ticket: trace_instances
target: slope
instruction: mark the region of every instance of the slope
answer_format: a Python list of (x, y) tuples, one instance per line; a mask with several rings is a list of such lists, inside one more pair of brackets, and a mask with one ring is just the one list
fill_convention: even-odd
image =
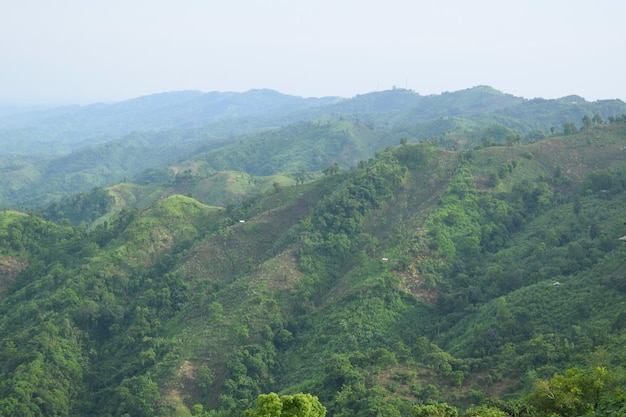
[[(612, 192), (616, 200), (598, 222), (603, 222), (591, 241), (584, 241), (588, 225), (571, 234), (571, 246), (558, 240), (547, 243), (540, 270), (529, 255), (537, 245), (530, 237), (547, 227), (536, 224), (573, 204), (566, 192), (591, 185), (599, 159), (612, 172), (622, 166), (618, 151), (623, 147), (623, 134), (613, 129), (614, 137), (595, 148), (592, 141), (597, 131), (536, 145), (489, 149), (467, 154), (459, 165), (438, 163), (442, 169), (430, 171), (430, 182), (412, 174), (400, 183), (399, 194), (372, 212), (371, 235), (360, 232), (346, 240), (341, 237), (359, 229), (326, 213), (358, 220), (344, 192), (356, 192), (354, 182), (345, 191), (333, 181), (333, 194), (322, 200), (310, 219), (302, 222), (296, 247), (261, 268), (293, 272), (288, 276), (275, 275), (276, 282), (260, 283), (241, 270), (242, 278), (212, 291), (213, 307), (219, 311), (218, 320), (236, 333), (235, 352), (223, 362), (207, 341), (223, 346), (225, 341), (204, 332), (188, 365), (212, 368), (214, 377), (205, 400), (223, 411), (265, 390), (310, 391), (319, 395), (334, 411), (347, 408), (357, 413), (361, 399), (406, 411), (407, 405), (392, 398), (414, 401), (448, 400), (461, 404), (483, 395), (496, 395), (530, 386), (533, 377), (524, 380), (524, 372), (543, 377), (580, 361), (580, 356), (616, 342), (605, 331), (623, 311), (616, 301), (614, 309), (600, 311), (599, 299), (621, 300), (620, 289), (605, 285), (592, 292), (582, 284), (564, 292), (563, 299), (582, 297), (563, 310), (564, 300), (539, 316), (549, 325), (533, 327), (535, 318), (521, 315), (545, 296), (551, 297), (556, 279), (566, 283), (565, 276), (583, 273), (600, 274), (602, 282), (613, 274), (611, 264), (619, 259), (617, 239), (609, 233), (623, 203), (623, 181)], [(446, 195), (429, 195), (439, 206), (420, 196), (418, 184), (434, 184), (447, 173), (454, 174)], [(554, 175), (554, 165), (542, 165), (558, 142), (562, 165), (578, 161), (568, 180)], [(502, 183), (475, 188), (487, 167), (495, 173), (507, 166)], [(556, 346), (546, 342), (556, 332), (567, 341), (568, 349), (554, 356)], [(591, 251), (591, 257), (573, 265), (568, 259), (581, 258), (575, 243)], [(597, 203), (603, 189), (597, 189), (597, 195), (584, 197), (583, 207)], [(573, 313), (586, 304), (584, 326)], [(512, 277), (534, 271), (527, 284)], [(586, 342), (572, 345), (571, 328)], [(602, 322), (603, 337), (592, 336)], [(421, 210), (412, 213), (409, 202), (417, 203)], [(422, 188), (423, 197), (440, 188), (431, 189)], [(511, 271), (493, 268), (510, 263)], [(278, 300), (272, 301), (272, 290), (278, 288)], [(330, 209), (341, 200), (342, 211)], [(563, 324), (553, 328), (553, 315)], [(523, 265), (528, 264), (527, 272), (515, 271)], [(512, 322), (527, 326), (517, 331)], [(581, 211), (591, 216), (591, 207)], [(219, 400), (211, 392), (222, 392)], [(468, 167), (477, 172), (468, 176)], [(400, 147), (394, 157), (403, 154)], [(379, 154), (378, 163), (386, 158)], [(436, 387), (447, 387), (445, 393)]]
[(409, 415), (414, 404), (445, 401), (463, 407), (487, 397), (519, 396), (539, 381), (573, 366), (610, 368), (617, 387), (625, 382), (622, 363), (625, 322), (622, 275), (625, 267), (620, 241), (626, 192), (626, 171), (622, 163), (626, 134), (622, 118), (536, 143), (484, 147), (462, 152), (446, 151), (426, 143), (402, 142), (349, 169), (328, 169), (315, 181), (273, 187), (225, 208), (211, 207), (183, 194), (203, 183), (202, 170), (152, 194), (116, 186), (120, 198), (156, 199), (140, 209), (123, 208), (91, 229), (7, 211), (0, 213), (0, 256), (28, 266), (11, 275), (0, 303), (0, 413), (8, 415), (189, 415), (200, 403), (209, 415), (233, 416), (252, 406), (260, 393), (272, 391), (288, 393), (303, 391), (317, 395), (333, 415)]
[(20, 115), (13, 113), (1, 120), (0, 141), (4, 144), (0, 157), (0, 170), (6, 180), (0, 185), (0, 202), (7, 207), (32, 207), (52, 202), (67, 194), (107, 186), (119, 181), (145, 177), (144, 172), (192, 158), (205, 160), (210, 169), (244, 171), (261, 175), (318, 171), (336, 162), (344, 166), (352, 166), (373, 156), (376, 151), (395, 144), (403, 137), (416, 141), (428, 140), (450, 149), (470, 148), (482, 144), (483, 139), (496, 143), (538, 141), (559, 130), (566, 122), (581, 126), (582, 117), (599, 117), (600, 121), (626, 113), (626, 104), (618, 100), (607, 100), (590, 103), (579, 97), (571, 96), (556, 100), (524, 99), (505, 94), (487, 86), (430, 96), (422, 96), (409, 90), (397, 89), (360, 95), (351, 99), (324, 98), (316, 99), (287, 96), (271, 90), (253, 90), (243, 93), (171, 92), (142, 97), (118, 103), (32, 111)]

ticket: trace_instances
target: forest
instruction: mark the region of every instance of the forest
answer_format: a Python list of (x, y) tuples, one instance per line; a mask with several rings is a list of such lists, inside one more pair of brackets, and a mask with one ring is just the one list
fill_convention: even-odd
[[(371, 417), (474, 416), (602, 416), (626, 414), (626, 248), (619, 238), (626, 234), (626, 103), (588, 102), (574, 96), (558, 100), (524, 100), (483, 86), (427, 98), (401, 88), (344, 101), (303, 102), (264, 91), (236, 97), (185, 93), (170, 97), (153, 117), (136, 120), (181, 121), (182, 125), (151, 126), (149, 131), (127, 118), (133, 132), (103, 132), (102, 143), (34, 153), (44, 133), (32, 129), (33, 141), (14, 154), (2, 155), (2, 210), (0, 214), (0, 416), (250, 416)], [(238, 109), (203, 126), (184, 107), (187, 99), (207, 119), (211, 109)], [(33, 114), (22, 119), (63, 135), (53, 118), (45, 124)], [(15, 124), (0, 130), (0, 137), (27, 129)], [(216, 98), (234, 100), (241, 107), (215, 105)], [(104, 121), (125, 114), (122, 105)], [(47, 171), (57, 180), (40, 180)], [(150, 106), (166, 97), (150, 97)]]

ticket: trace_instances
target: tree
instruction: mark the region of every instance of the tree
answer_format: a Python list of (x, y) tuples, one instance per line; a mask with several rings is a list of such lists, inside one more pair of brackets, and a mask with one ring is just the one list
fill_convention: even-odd
[(574, 212), (577, 217), (580, 213), (582, 206), (580, 195), (576, 194), (574, 198), (573, 209)]
[(481, 140), (481, 146), (485, 148), (494, 146), (495, 142), (493, 138), (491, 137), (483, 137)]
[(214, 377), (212, 371), (204, 364), (196, 369), (195, 374), (195, 379), (197, 386), (206, 391), (210, 387), (213, 382)]
[(279, 397), (275, 392), (268, 394), (262, 394), (258, 396), (256, 410), (246, 410), (244, 414), (247, 417), (324, 417), (326, 414), (326, 409), (319, 401), (317, 397), (310, 394), (299, 393), (294, 395), (284, 395)]
[(509, 133), (505, 138), (505, 140), (508, 146), (511, 146), (516, 145), (521, 143), (522, 138), (520, 134), (518, 133)]
[(323, 174), (329, 176), (335, 175), (339, 170), (339, 166), (337, 162), (335, 162), (330, 166), (322, 170)]
[(577, 129), (575, 124), (572, 122), (564, 122), (563, 125), (563, 132), (565, 135), (569, 135), (577, 133)]
[(599, 367), (592, 371), (585, 371), (575, 368), (568, 369), (564, 375), (557, 374), (549, 380), (540, 380), (535, 383), (529, 395), (529, 402), (541, 412), (548, 414), (553, 413), (563, 416), (580, 416), (593, 411), (598, 407), (604, 394), (611, 388), (611, 376), (605, 367)]
[(412, 409), (411, 417), (457, 417), (458, 413), (457, 409), (451, 406), (446, 403), (440, 403), (438, 404), (422, 405), (414, 406), (413, 411)]
[(592, 417), (618, 417), (626, 415), (626, 393), (620, 390), (616, 394), (611, 396), (604, 401), (595, 409), (593, 413), (588, 414), (587, 416)]
[(296, 184), (304, 184), (305, 181), (307, 176), (306, 170), (302, 169), (300, 169), (295, 175)]
[(474, 406), (470, 408), (464, 412), (463, 417), (507, 417), (510, 415), (504, 411), (497, 408), (484, 405)]
[(111, 404), (115, 404), (117, 408), (114, 412), (115, 415), (129, 415), (141, 417), (145, 417), (159, 415), (163, 410), (161, 409), (160, 396), (156, 383), (147, 376), (135, 376), (124, 379), (114, 392), (115, 397)]
[(603, 124), (604, 122), (602, 116), (599, 114), (595, 114), (592, 119), (592, 122), (595, 124)]

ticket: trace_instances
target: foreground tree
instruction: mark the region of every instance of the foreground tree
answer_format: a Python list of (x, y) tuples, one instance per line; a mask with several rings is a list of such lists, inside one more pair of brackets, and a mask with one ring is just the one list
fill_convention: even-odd
[(437, 403), (439, 404), (419, 405), (414, 407), (411, 414), (411, 417), (457, 417), (458, 413), (457, 409), (445, 403)]
[(247, 417), (324, 417), (326, 414), (326, 408), (321, 404), (316, 396), (300, 393), (293, 395), (289, 395), (279, 396), (273, 392), (269, 394), (262, 394), (258, 396), (256, 410), (246, 410), (244, 415)]
[(556, 414), (562, 416), (580, 416), (594, 411), (599, 406), (606, 395), (610, 393), (613, 384), (611, 383), (612, 377), (606, 368), (599, 367), (591, 371), (585, 371), (576, 368), (568, 369), (564, 375), (557, 374), (549, 380), (539, 380), (533, 387), (529, 396), (530, 403), (544, 415)]

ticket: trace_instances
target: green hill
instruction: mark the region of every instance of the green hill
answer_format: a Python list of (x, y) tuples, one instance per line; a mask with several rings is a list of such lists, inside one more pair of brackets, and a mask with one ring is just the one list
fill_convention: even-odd
[[(579, 415), (622, 406), (626, 384), (623, 362), (625, 330), (623, 233), (626, 175), (623, 160), (626, 132), (622, 117), (594, 124), (572, 134), (552, 136), (537, 142), (485, 143), (470, 150), (454, 151), (401, 139), (349, 168), (331, 164), (313, 177), (281, 177), (260, 168), (262, 159), (288, 172), (303, 170), (310, 152), (299, 153), (269, 132), (255, 138), (270, 149), (284, 149), (274, 161), (253, 142), (233, 146), (232, 153), (202, 154), (153, 174), (141, 184), (121, 183), (70, 199), (51, 210), (61, 219), (68, 212), (76, 226), (67, 220), (45, 221), (32, 213), (0, 212), (0, 270), (2, 274), (0, 312), (0, 415), (147, 416), (239, 416), (265, 392), (314, 394), (333, 416), (407, 416), (450, 404), (469, 416), (479, 408), (516, 415)], [(313, 143), (338, 131), (328, 152), (360, 155), (358, 146), (340, 141), (364, 126), (346, 120), (303, 127)], [(213, 169), (220, 160), (225, 168), (240, 163), (238, 172)], [(554, 398), (546, 400), (542, 390), (550, 389)]]
[[(588, 102), (581, 97), (571, 96), (556, 100), (533, 99), (529, 100), (503, 93), (488, 86), (479, 86), (464, 90), (428, 96), (400, 88), (356, 96), (350, 99), (293, 97), (269, 90), (253, 90), (243, 93), (203, 93), (195, 91), (162, 93), (117, 103), (47, 109), (0, 110), (0, 172), (4, 178), (0, 185), (0, 205), (9, 208), (38, 208), (57, 202), (69, 194), (84, 192), (125, 181), (143, 184), (147, 181), (162, 184), (177, 166), (202, 164), (203, 171), (241, 171), (259, 176), (287, 174), (299, 180), (336, 163), (343, 167), (353, 167), (388, 146), (395, 146), (401, 137), (413, 142), (428, 141), (449, 149), (468, 149), (485, 144), (506, 144), (535, 142), (564, 131), (581, 128), (585, 123), (600, 124), (626, 113), (626, 104), (619, 100)], [(217, 205), (217, 200), (203, 202)]]

